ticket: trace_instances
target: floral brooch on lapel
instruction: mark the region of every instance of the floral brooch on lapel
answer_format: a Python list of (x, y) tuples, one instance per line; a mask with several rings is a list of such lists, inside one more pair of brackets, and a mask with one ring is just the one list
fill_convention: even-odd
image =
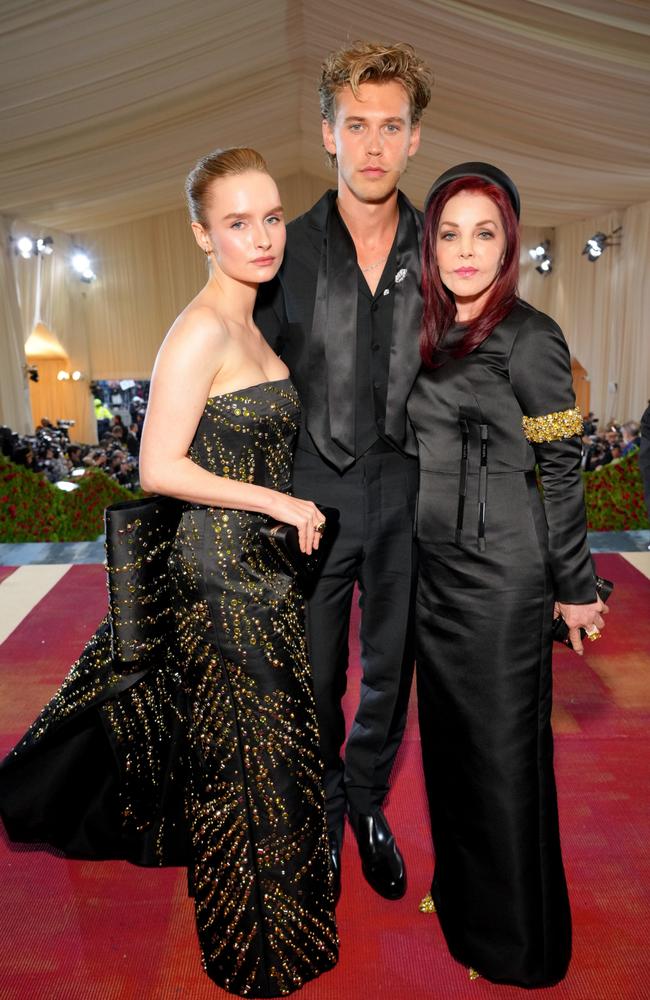
[[(393, 280), (394, 284), (398, 284), (402, 282), (406, 277), (408, 272), (406, 268), (400, 268), (396, 273)], [(383, 291), (383, 295), (385, 296), (390, 294), (390, 288), (388, 287)]]

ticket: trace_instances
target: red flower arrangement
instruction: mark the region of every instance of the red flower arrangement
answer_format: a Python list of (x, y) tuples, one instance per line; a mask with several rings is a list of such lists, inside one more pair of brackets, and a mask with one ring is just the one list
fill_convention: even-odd
[[(16, 465), (0, 454), (0, 542), (67, 541), (93, 540), (103, 532), (103, 510), (110, 504), (142, 496), (119, 485), (99, 469), (89, 469), (79, 482), (79, 488), (71, 492), (63, 492), (52, 485), (41, 475)], [(645, 507), (637, 451), (590, 473), (583, 473), (588, 529), (594, 531), (649, 529), (650, 525)]]
[(71, 492), (65, 492), (52, 485), (42, 475), (16, 465), (0, 454), (0, 542), (51, 542), (95, 540), (103, 531), (103, 511), (107, 505), (141, 496), (141, 491), (135, 493), (119, 485), (99, 469), (89, 469), (79, 481), (79, 488)]
[(614, 461), (590, 473), (583, 473), (586, 505), (589, 529), (593, 531), (634, 530), (650, 528), (650, 523), (645, 506), (642, 481), (638, 458), (639, 453), (637, 449), (623, 458)]

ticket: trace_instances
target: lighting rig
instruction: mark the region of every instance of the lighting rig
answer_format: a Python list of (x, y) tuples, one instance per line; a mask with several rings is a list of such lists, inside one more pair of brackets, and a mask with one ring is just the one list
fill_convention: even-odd
[(552, 256), (550, 252), (550, 242), (546, 240), (536, 247), (529, 249), (528, 253), (532, 260), (536, 262), (536, 271), (543, 275), (547, 275), (551, 273), (552, 269)]
[(588, 239), (582, 251), (582, 255), (586, 255), (589, 261), (594, 262), (600, 258), (607, 247), (620, 245), (621, 240), (615, 238), (620, 236), (622, 232), (622, 226), (619, 226), (609, 234), (598, 232)]
[[(47, 236), (34, 239), (26, 235), (10, 239), (15, 253), (24, 259), (35, 257), (40, 258), (51, 255), (54, 251), (54, 242), (52, 237)], [(97, 277), (92, 267), (91, 259), (85, 250), (80, 247), (73, 247), (70, 259), (70, 265), (82, 282), (89, 283), (95, 281)]]

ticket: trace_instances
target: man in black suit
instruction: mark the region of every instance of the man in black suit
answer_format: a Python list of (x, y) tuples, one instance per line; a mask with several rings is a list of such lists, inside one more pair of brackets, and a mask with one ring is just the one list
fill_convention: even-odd
[[(328, 191), (311, 210), (288, 225), (286, 253), (278, 284), (261, 287), (256, 318), (261, 330), (289, 367), (304, 407), (294, 464), (294, 493), (340, 510), (340, 528), (307, 605), (307, 630), (323, 756), (333, 868), (340, 888), (340, 854), (346, 808), (357, 839), (366, 878), (377, 892), (392, 900), (405, 893), (405, 866), (381, 807), (388, 788), (389, 774), (403, 734), (412, 673), (413, 523), (417, 484), (417, 463), (414, 439), (406, 418), (405, 403), (419, 367), (421, 217), (396, 187), (420, 141), (420, 117), (430, 98), (430, 74), (409, 44), (384, 46), (361, 42), (330, 55), (323, 66), (320, 88), (323, 144), (338, 172), (338, 191)], [(361, 697), (341, 760), (346, 727), (340, 702), (346, 689), (349, 620), (355, 583), (361, 591)]]

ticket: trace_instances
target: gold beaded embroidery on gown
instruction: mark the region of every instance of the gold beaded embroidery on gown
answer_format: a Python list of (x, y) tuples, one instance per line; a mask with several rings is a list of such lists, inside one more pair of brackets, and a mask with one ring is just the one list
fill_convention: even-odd
[[(142, 864), (187, 864), (195, 904), (198, 935), (206, 971), (221, 986), (242, 996), (284, 996), (337, 963), (337, 943), (316, 721), (304, 638), (303, 601), (294, 578), (260, 537), (263, 514), (187, 504), (170, 557), (169, 568), (175, 595), (176, 646), (142, 679), (114, 693), (130, 681), (112, 670), (108, 627), (103, 623), (57, 693), (0, 769), (0, 809), (12, 840), (47, 840), (76, 857), (124, 857)], [(285, 491), (290, 488), (292, 451), (299, 413), (295, 389), (284, 379), (209, 398), (189, 452), (193, 460), (212, 473)], [(61, 811), (61, 760), (73, 777), (75, 796)], [(107, 778), (102, 786), (90, 756), (105, 763)], [(23, 790), (27, 780), (39, 802), (34, 810)]]

